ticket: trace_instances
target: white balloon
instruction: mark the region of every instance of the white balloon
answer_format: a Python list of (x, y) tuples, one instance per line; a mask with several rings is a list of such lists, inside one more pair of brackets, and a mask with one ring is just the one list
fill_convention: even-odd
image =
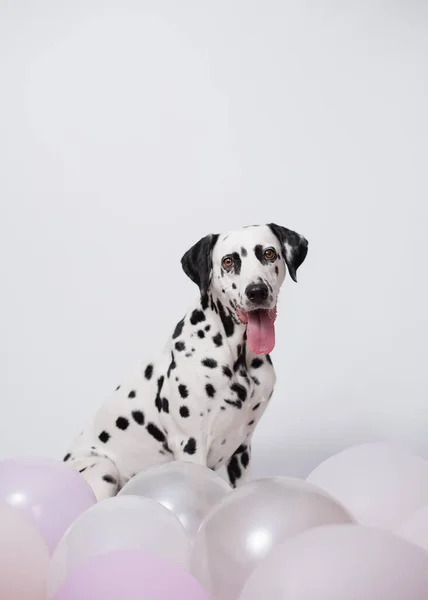
[(194, 538), (203, 519), (214, 506), (223, 498), (232, 491), (230, 485), (210, 469), (192, 463), (181, 461), (176, 461), (151, 467), (142, 471), (130, 480), (122, 489), (119, 495), (133, 494), (150, 498), (160, 503), (171, 511), (179, 520), (190, 536)]
[(428, 506), (425, 506), (411, 515), (396, 529), (395, 533), (404, 539), (416, 544), (428, 551)]
[(360, 524), (393, 530), (411, 513), (428, 503), (428, 462), (406, 450), (392, 444), (380, 443), (368, 443), (349, 448), (321, 463), (309, 476), (307, 480), (323, 488), (349, 509)]
[(48, 598), (52, 596), (74, 569), (95, 556), (119, 550), (142, 550), (165, 557), (187, 568), (190, 549), (190, 540), (177, 518), (159, 503), (147, 498), (129, 495), (111, 498), (100, 502), (83, 513), (68, 530), (58, 545), (51, 559), (48, 576)]
[(269, 553), (273, 548), (284, 540), (309, 528), (332, 523), (350, 523), (352, 519), (348, 512), (333, 499), (317, 487), (302, 480), (286, 477), (275, 477), (250, 482), (238, 488), (219, 502), (202, 523), (195, 540), (191, 555), (191, 571), (213, 598), (224, 600), (235, 600), (251, 572)]
[(239, 600), (426, 600), (428, 596), (428, 553), (387, 531), (355, 525), (331, 525), (308, 530), (277, 547), (254, 572), (247, 581)]

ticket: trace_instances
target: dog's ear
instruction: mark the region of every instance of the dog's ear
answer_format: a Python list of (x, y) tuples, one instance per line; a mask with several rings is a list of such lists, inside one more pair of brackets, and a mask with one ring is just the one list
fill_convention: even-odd
[(218, 234), (210, 234), (201, 239), (184, 254), (181, 260), (182, 267), (187, 276), (195, 283), (199, 286), (202, 295), (206, 293), (209, 287), (212, 268), (212, 251), (216, 243), (219, 236)]
[(283, 256), (291, 277), (296, 283), (297, 281), (296, 271), (305, 259), (308, 251), (308, 242), (304, 237), (297, 233), (284, 227), (272, 223), (268, 225), (271, 230), (276, 236), (280, 242), (282, 248)]

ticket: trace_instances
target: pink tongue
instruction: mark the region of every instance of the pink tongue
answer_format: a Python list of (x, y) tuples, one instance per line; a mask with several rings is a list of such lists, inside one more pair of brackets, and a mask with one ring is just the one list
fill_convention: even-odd
[(248, 313), (247, 337), (249, 346), (252, 352), (259, 354), (268, 354), (273, 350), (275, 343), (275, 337), (274, 320), (270, 318), (268, 310), (256, 310)]

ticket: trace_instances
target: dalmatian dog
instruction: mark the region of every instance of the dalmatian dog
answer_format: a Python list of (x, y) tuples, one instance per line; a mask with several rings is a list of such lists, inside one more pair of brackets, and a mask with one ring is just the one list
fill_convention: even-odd
[(142, 363), (116, 389), (77, 438), (64, 458), (80, 472), (92, 488), (98, 500), (114, 496), (129, 479), (148, 466), (175, 460), (189, 461), (215, 470), (225, 465), (232, 487), (250, 479), (251, 443), (255, 429), (271, 398), (276, 378), (270, 355), (275, 343), (275, 325), (278, 295), (287, 273), (295, 282), (297, 270), (307, 256), (308, 242), (304, 237), (282, 226), (270, 225), (252, 226), (220, 235), (207, 235), (186, 252), (181, 261), (184, 272), (200, 289), (198, 299), (174, 328), (163, 352), (156, 360)]

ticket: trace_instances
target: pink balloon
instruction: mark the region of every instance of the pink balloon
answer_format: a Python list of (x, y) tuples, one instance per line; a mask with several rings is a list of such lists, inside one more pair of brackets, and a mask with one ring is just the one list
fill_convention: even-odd
[(29, 520), (35, 524), (44, 538), (51, 554), (67, 529), (80, 514), (95, 503), (96, 499), (92, 491), (81, 475), (65, 463), (51, 459), (37, 458), (14, 458), (0, 461), (0, 505), (6, 505), (18, 511)]
[(0, 507), (0, 584), (1, 598), (5, 600), (44, 600), (46, 579), (49, 562), (49, 554), (46, 544), (35, 526), (16, 511), (7, 507)]
[(428, 596), (428, 552), (384, 530), (356, 525), (328, 525), (308, 530), (288, 540), (274, 549), (250, 576), (239, 599), (244, 600), (426, 600)]
[(117, 598), (156, 598), (156, 600), (210, 600), (208, 595), (193, 577), (177, 565), (162, 557), (139, 551), (119, 551), (98, 556), (76, 569), (51, 600), (117, 600)]

